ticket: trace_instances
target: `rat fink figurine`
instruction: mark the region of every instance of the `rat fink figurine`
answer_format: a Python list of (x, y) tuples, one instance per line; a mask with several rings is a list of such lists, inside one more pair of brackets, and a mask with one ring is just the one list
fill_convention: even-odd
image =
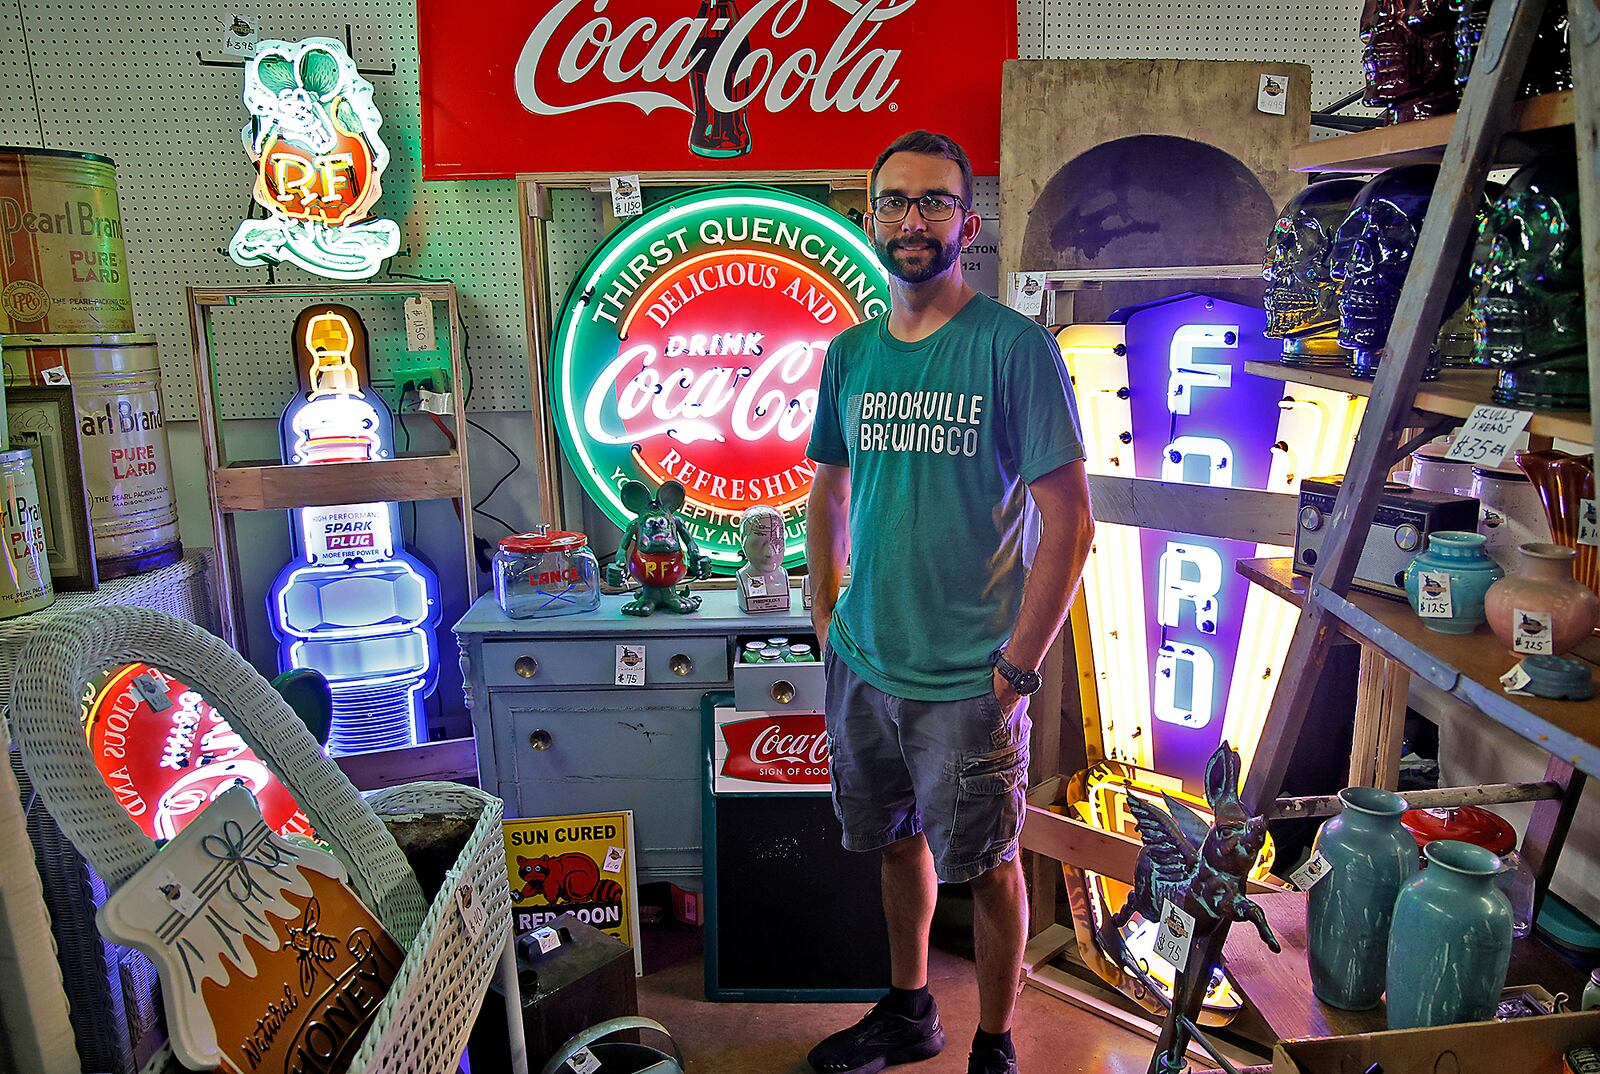
[[(606, 566), (605, 581), (612, 586), (622, 586), (629, 573), (642, 587), (640, 595), (620, 609), (624, 615), (647, 616), (659, 607), (683, 614), (697, 611), (703, 598), (691, 595), (688, 585), (677, 585), (687, 578), (702, 579), (709, 577), (711, 562), (702, 555), (686, 523), (676, 514), (685, 501), (685, 488), (677, 481), (666, 481), (653, 499), (644, 483), (629, 480), (620, 488), (623, 505), (636, 516), (624, 533), (616, 561)], [(626, 574), (620, 562), (625, 556), (628, 567)]]
[[(1120, 931), (1137, 911), (1147, 922), (1160, 922), (1165, 901), (1194, 918), (1195, 934), (1187, 967), (1176, 975), (1173, 1000), (1150, 1073), (1182, 1070), (1189, 1033), (1177, 1016), (1193, 1021), (1220, 958), (1222, 937), (1233, 921), (1250, 921), (1274, 953), (1282, 950), (1259, 905), (1244, 895), (1246, 879), (1267, 841), (1266, 819), (1249, 816), (1237, 794), (1241, 765), (1238, 754), (1224, 741), (1206, 765), (1206, 797), (1215, 818), (1209, 827), (1197, 813), (1165, 794), (1167, 812), (1133, 795), (1127, 800), (1144, 842), (1137, 861), (1134, 886), (1120, 912), (1109, 920), (1103, 938), (1107, 950), (1121, 952), (1125, 963), (1131, 959), (1122, 946)], [(1214, 953), (1210, 960), (1198, 956), (1207, 951)]]
[(789, 610), (790, 605), (790, 582), (788, 573), (782, 566), (784, 536), (784, 526), (781, 513), (769, 505), (756, 505), (745, 511), (740, 523), (741, 548), (748, 563), (738, 571), (739, 602), (741, 610), (747, 614)]

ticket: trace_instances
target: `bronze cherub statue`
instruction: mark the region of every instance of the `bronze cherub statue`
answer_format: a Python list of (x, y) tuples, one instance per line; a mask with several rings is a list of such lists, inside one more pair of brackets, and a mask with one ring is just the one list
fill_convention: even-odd
[[(1236, 921), (1251, 921), (1273, 953), (1282, 951), (1261, 907), (1244, 894), (1247, 878), (1266, 842), (1267, 826), (1264, 817), (1251, 817), (1239, 799), (1240, 758), (1224, 741), (1208, 762), (1205, 779), (1207, 800), (1215, 818), (1209, 826), (1195, 811), (1165, 794), (1166, 811), (1132, 795), (1127, 799), (1143, 840), (1131, 892), (1121, 910), (1109, 920), (1103, 940), (1108, 950), (1125, 954), (1120, 932), (1136, 911), (1148, 922), (1159, 922), (1164, 902), (1169, 901), (1196, 921), (1191, 956), (1207, 950), (1219, 961), (1221, 944), (1208, 942), (1217, 931)], [(1180, 1070), (1189, 1031), (1181, 1019), (1193, 1019), (1216, 966), (1201, 965), (1202, 957), (1191, 957), (1185, 971), (1176, 974), (1172, 1005), (1152, 1071)]]

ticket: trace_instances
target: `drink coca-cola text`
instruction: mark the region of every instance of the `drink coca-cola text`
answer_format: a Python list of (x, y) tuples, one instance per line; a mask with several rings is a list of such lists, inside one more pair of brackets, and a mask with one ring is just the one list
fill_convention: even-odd
[[(579, 85), (587, 80), (615, 87), (628, 83), (685, 83), (699, 70), (707, 106), (716, 112), (734, 114), (759, 100), (767, 113), (781, 113), (804, 98), (813, 112), (871, 112), (887, 105), (901, 81), (893, 75), (903, 50), (872, 46), (885, 24), (910, 10), (918, 0), (831, 0), (832, 5), (852, 13), (828, 49), (800, 48), (780, 56), (774, 49), (752, 45), (758, 31), (777, 43), (789, 38), (808, 17), (811, 0), (758, 0), (729, 27), (725, 18), (683, 17), (664, 25), (647, 16), (620, 27), (604, 14), (609, 0), (559, 0), (535, 26), (519, 55), (514, 74), (517, 96), (529, 113), (551, 117), (608, 104), (628, 104), (647, 114), (663, 108), (694, 112), (693, 106), (677, 96), (652, 90), (603, 91), (565, 103), (544, 100), (536, 84), (543, 68), (547, 84)], [(583, 7), (591, 17), (580, 22)]]

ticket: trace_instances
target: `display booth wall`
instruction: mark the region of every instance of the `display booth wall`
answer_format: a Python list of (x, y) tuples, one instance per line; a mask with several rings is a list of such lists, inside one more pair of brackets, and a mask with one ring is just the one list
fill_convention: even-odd
[[(98, 152), (116, 160), (138, 331), (155, 333), (159, 342), (183, 535), (188, 545), (209, 545), (211, 526), (194, 413), (193, 371), (184, 288), (193, 284), (229, 286), (266, 283), (265, 270), (236, 267), (223, 251), (247, 205), (253, 171), (240, 142), (242, 70), (202, 63), (223, 60), (224, 9), (178, 0), (119, 6), (75, 0), (15, 0), (0, 6), (0, 143)], [(483, 506), (519, 530), (538, 522), (532, 475), (522, 272), (513, 181), (421, 182), (416, 8), (412, 0), (353, 0), (349, 3), (279, 2), (253, 9), (264, 37), (341, 36), (348, 24), (358, 65), (395, 74), (370, 77), (391, 155), (377, 212), (401, 222), (401, 251), (389, 271), (453, 280), (459, 286), (472, 380), (472, 416), (524, 459), (524, 466)], [(1248, 5), (1193, 0), (1106, 5), (1086, 0), (1020, 0), (1018, 54), (1024, 58), (1085, 58), (1111, 55), (1295, 60), (1313, 65), (1313, 106), (1333, 101), (1359, 83), (1358, 0), (1308, 0), (1291, 19)], [(288, 339), (294, 311), (240, 308), (217, 318), (217, 352), (229, 453), (236, 459), (276, 455), (276, 420), (294, 384)], [(288, 555), (288, 533), (281, 513), (240, 516), (240, 545), (251, 550), (243, 577), (249, 655), (266, 671), (274, 649), (259, 596)], [(601, 199), (585, 191), (554, 191), (549, 284), (557, 301), (605, 229)], [(448, 574), (459, 560), (456, 519), (447, 501), (406, 506), (401, 516), (415, 547)], [(375, 382), (392, 393), (390, 354), (404, 353), (398, 305), (362, 309), (371, 333)], [(998, 179), (979, 177), (978, 209), (992, 218), (974, 256), (980, 276), (998, 291)], [(476, 496), (484, 496), (513, 463), (507, 451), (475, 428), (469, 439)], [(440, 682), (440, 713), (451, 736), (467, 731), (456, 681)], [(414, 451), (445, 449), (432, 423), (412, 415), (404, 423)], [(464, 593), (446, 586), (444, 621), (465, 611)], [(502, 532), (496, 522), (479, 517), (480, 533), (492, 538)], [(305, 279), (297, 268), (280, 268), (279, 281)]]

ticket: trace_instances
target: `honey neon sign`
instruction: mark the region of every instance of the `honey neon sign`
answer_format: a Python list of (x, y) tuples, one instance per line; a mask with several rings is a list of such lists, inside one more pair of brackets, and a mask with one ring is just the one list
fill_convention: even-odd
[[(1094, 685), (1082, 697), (1092, 760), (1102, 757), (1157, 771), (1199, 788), (1206, 760), (1224, 738), (1237, 746), (1248, 769), (1298, 613), (1292, 606), (1248, 583), (1234, 568), (1240, 558), (1289, 554), (1277, 546), (1101, 523), (1085, 570), (1082, 596), (1074, 611), (1074, 632), (1083, 666), (1094, 666)], [(1058, 337), (1077, 390), (1090, 473), (1266, 491), (1293, 497), (1304, 475), (1343, 471), (1365, 402), (1342, 393), (1255, 376), (1244, 371), (1247, 360), (1277, 361), (1277, 348), (1262, 335), (1266, 317), (1260, 309), (1198, 295), (1186, 295), (1124, 311), (1118, 323), (1072, 325)]]
[(228, 248), (234, 261), (246, 267), (291, 262), (313, 273), (335, 279), (362, 279), (372, 276), (399, 247), (399, 227), (393, 220), (367, 218), (381, 191), (380, 178), (390, 156), (378, 132), (383, 121), (372, 99), (373, 87), (360, 75), (341, 42), (326, 38), (310, 38), (299, 42), (263, 41), (247, 65), (243, 101), (254, 116), (241, 133), (257, 172), (252, 194), (267, 218), (242, 221)]

